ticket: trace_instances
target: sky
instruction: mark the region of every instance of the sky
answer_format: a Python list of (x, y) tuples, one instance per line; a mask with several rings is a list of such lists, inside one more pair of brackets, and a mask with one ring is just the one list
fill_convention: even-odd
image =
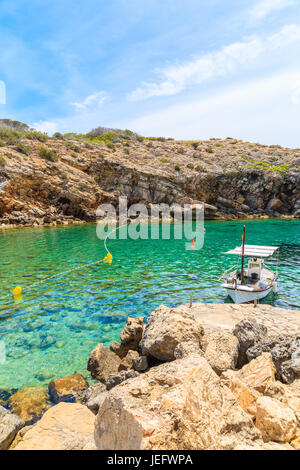
[(146, 136), (162, 136), (180, 139), (200, 139), (233, 137), (249, 141), (300, 148), (300, 0), (157, 0), (29, 0), (0, 0), (0, 117), (19, 120), (51, 135), (56, 131), (85, 133), (98, 126), (130, 129)]

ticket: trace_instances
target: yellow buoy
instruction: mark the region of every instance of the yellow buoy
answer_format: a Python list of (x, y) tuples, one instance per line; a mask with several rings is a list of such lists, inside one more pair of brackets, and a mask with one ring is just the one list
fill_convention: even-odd
[(112, 254), (110, 252), (107, 254), (107, 257), (110, 261), (112, 258)]
[(13, 290), (13, 294), (15, 297), (21, 295), (22, 291), (22, 287), (20, 286), (16, 286)]

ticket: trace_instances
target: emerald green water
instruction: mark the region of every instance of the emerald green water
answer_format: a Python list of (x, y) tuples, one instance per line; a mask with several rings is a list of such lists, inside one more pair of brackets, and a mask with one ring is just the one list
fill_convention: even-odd
[[(103, 259), (105, 252), (103, 242), (96, 237), (96, 227), (92, 225), (56, 228), (23, 229), (0, 232), (0, 340), (6, 345), (6, 362), (0, 365), (0, 388), (20, 388), (26, 386), (46, 384), (54, 377), (68, 375), (77, 371), (88, 377), (86, 366), (90, 351), (101, 341), (107, 346), (118, 338), (127, 316), (147, 316), (160, 304), (174, 306), (189, 302), (191, 292), (194, 302), (230, 302), (217, 281), (221, 273), (233, 264), (235, 259), (221, 253), (240, 244), (243, 222), (206, 222), (205, 246), (199, 251), (185, 251), (185, 240), (109, 240), (108, 245), (114, 257), (113, 264), (99, 264), (52, 279), (28, 290), (25, 288), (37, 281), (73, 268), (78, 265)], [(279, 274), (279, 293), (270, 295), (264, 302), (280, 307), (295, 309), (300, 307), (300, 270), (299, 221), (264, 220), (246, 222), (246, 243), (253, 244), (280, 245)], [(24, 294), (21, 301), (14, 300), (12, 295), (2, 298), (17, 285), (24, 286)], [(276, 266), (274, 260), (269, 260), (269, 265)]]

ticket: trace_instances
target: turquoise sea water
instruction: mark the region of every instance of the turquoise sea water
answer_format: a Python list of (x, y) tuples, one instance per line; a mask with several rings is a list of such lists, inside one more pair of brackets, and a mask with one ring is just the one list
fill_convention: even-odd
[[(235, 259), (221, 253), (240, 244), (243, 222), (234, 222), (206, 222), (205, 246), (199, 251), (185, 251), (185, 240), (108, 240), (108, 246), (114, 257), (112, 265), (102, 263), (63, 275), (26, 290), (26, 286), (82, 264), (102, 259), (106, 253), (102, 241), (97, 238), (95, 225), (0, 231), (0, 341), (4, 342), (6, 351), (6, 362), (0, 365), (0, 388), (21, 388), (25, 386), (48, 384), (53, 377), (68, 375), (77, 371), (88, 377), (86, 366), (90, 351), (99, 341), (107, 345), (118, 338), (127, 316), (147, 316), (160, 304), (174, 306), (189, 302), (191, 292), (194, 302), (229, 302), (217, 280), (224, 270), (234, 264)], [(263, 220), (246, 222), (246, 243), (253, 244), (280, 245), (279, 266), (279, 294), (270, 296), (263, 301), (279, 307), (295, 309), (300, 307), (300, 247), (299, 243), (300, 221)], [(12, 295), (3, 298), (16, 284), (24, 287), (23, 300), (15, 300)], [(275, 258), (267, 263), (276, 267)]]

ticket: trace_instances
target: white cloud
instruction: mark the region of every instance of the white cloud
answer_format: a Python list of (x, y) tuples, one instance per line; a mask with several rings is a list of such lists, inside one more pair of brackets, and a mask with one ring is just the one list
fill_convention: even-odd
[(102, 106), (106, 98), (106, 96), (105, 92), (101, 91), (100, 92), (96, 92), (86, 97), (83, 101), (79, 102), (75, 102), (69, 103), (72, 105), (78, 110), (80, 111), (84, 110), (88, 110), (90, 111), (98, 109)]
[(40, 121), (33, 124), (32, 127), (41, 132), (44, 132), (48, 134), (48, 135), (52, 135), (57, 131), (58, 127), (57, 123), (56, 122), (46, 121)]
[(181, 64), (161, 69), (156, 72), (162, 77), (158, 82), (145, 82), (126, 97), (131, 100), (139, 100), (157, 96), (175, 95), (181, 92), (188, 87), (201, 84), (205, 81), (217, 77), (223, 77), (243, 68), (247, 69), (259, 59), (265, 56), (267, 57), (278, 49), (286, 47), (293, 43), (300, 42), (300, 27), (292, 24), (284, 26), (278, 33), (265, 37), (253, 37), (241, 42), (237, 42), (224, 47), (221, 50), (205, 54), (194, 60)]
[(268, 15), (269, 14), (275, 11), (279, 11), (287, 7), (297, 5), (299, 2), (296, 0), (261, 0), (254, 4), (254, 5), (250, 11), (250, 19), (254, 20), (258, 20), (262, 19)]
[(230, 136), (246, 140), (268, 144), (278, 144), (289, 146), (299, 147), (299, 138), (298, 123), (299, 107), (295, 105), (300, 103), (300, 68), (294, 69), (258, 80), (250, 81), (241, 85), (225, 89), (217, 94), (168, 107), (162, 110), (139, 117), (131, 121), (117, 123), (118, 127), (128, 127), (144, 135), (162, 135), (179, 139), (204, 139), (212, 137), (225, 137)]

